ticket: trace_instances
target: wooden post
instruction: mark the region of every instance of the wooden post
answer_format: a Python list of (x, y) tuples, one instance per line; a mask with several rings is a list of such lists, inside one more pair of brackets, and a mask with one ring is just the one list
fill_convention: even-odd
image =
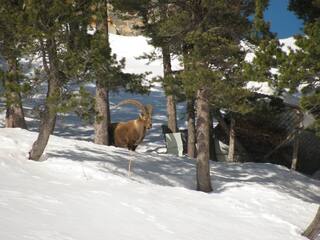
[(296, 131), (294, 134), (293, 152), (291, 168), (292, 170), (296, 170), (298, 160), (299, 146), (299, 136), (300, 132), (303, 128), (304, 127), (303, 124), (304, 115), (301, 109), (300, 108), (296, 108), (298, 109), (295, 109), (297, 115), (299, 119), (299, 123), (297, 125)]
[(298, 160), (299, 144), (299, 135), (298, 130), (295, 134), (294, 138), (293, 149), (292, 161), (291, 168), (292, 170), (296, 170)]
[(131, 168), (133, 155), (133, 151), (129, 150), (129, 156), (130, 160), (129, 158), (128, 169), (128, 176), (130, 179), (131, 175)]
[(233, 117), (231, 117), (231, 120), (229, 134), (229, 145), (228, 158), (228, 162), (235, 162), (235, 121)]

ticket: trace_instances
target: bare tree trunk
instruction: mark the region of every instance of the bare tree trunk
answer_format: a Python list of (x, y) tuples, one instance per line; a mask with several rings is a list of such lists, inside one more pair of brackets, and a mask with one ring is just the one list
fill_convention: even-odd
[(207, 94), (207, 90), (203, 89), (198, 90), (197, 97), (197, 190), (205, 192), (211, 192), (212, 190), (210, 174), (210, 165), (209, 161), (210, 149), (209, 142), (210, 144), (210, 114), (209, 105), (207, 101), (208, 97)]
[(214, 134), (212, 133), (214, 133), (213, 122), (212, 112), (210, 111), (209, 115), (210, 123), (209, 127), (210, 129), (210, 140), (209, 144), (210, 150), (210, 160), (217, 161), (216, 155)]
[[(109, 127), (111, 120), (110, 114), (109, 97), (109, 91), (105, 83), (104, 84), (104, 79), (97, 79), (96, 84), (96, 99), (95, 107), (96, 113), (94, 126), (95, 130), (95, 134), (94, 141), (97, 144), (105, 145), (109, 145)], [(107, 1), (104, 2), (105, 6), (104, 27), (104, 31), (106, 43), (107, 47), (109, 47), (109, 39), (108, 32), (109, 34), (108, 24), (108, 20)]]
[(38, 138), (33, 144), (32, 148), (29, 153), (29, 159), (38, 161), (41, 157), (48, 142), (50, 136), (55, 126), (57, 109), (55, 108), (58, 103), (61, 95), (61, 81), (59, 73), (59, 64), (57, 54), (57, 48), (56, 43), (54, 39), (47, 39), (47, 46), (50, 69), (47, 69), (49, 72), (48, 79), (48, 90), (46, 99), (45, 108), (41, 115), (41, 121)]
[[(225, 132), (226, 134), (230, 133), (230, 129), (225, 121), (221, 115), (220, 111), (218, 110), (214, 110), (214, 115), (215, 117), (218, 121), (222, 128)], [(241, 154), (245, 156), (246, 161), (250, 161), (250, 157), (248, 153), (241, 143), (240, 140), (239, 142), (235, 136), (234, 142), (235, 140), (235, 146), (236, 144), (237, 148)]]
[(308, 227), (303, 234), (303, 235), (311, 240), (316, 240), (320, 235), (320, 205), (317, 212), (317, 213), (315, 217), (311, 223)]
[(173, 95), (168, 95), (167, 98), (167, 108), (168, 124), (168, 128), (173, 132), (177, 132), (178, 130), (177, 124), (176, 109), (176, 104), (175, 99)]
[(188, 147), (187, 145), (188, 151), (188, 156), (191, 158), (195, 158), (196, 156), (196, 142), (195, 123), (195, 113), (194, 104), (194, 100), (188, 100), (187, 103), (187, 112), (188, 130)]
[(231, 117), (230, 125), (229, 136), (229, 143), (228, 160), (230, 162), (235, 162), (235, 121), (233, 117)]
[(27, 125), (26, 124), (22, 104), (21, 93), (20, 95), (18, 84), (19, 84), (18, 73), (18, 63), (16, 59), (8, 60), (9, 64), (9, 75), (11, 76), (5, 76), (4, 84), (5, 88), (6, 96), (6, 111), (5, 126), (8, 128), (16, 128), (16, 127), (20, 128), (27, 129)]
[(299, 133), (297, 133), (299, 132), (295, 133), (293, 145), (293, 151), (291, 167), (292, 170), (296, 170), (298, 160), (299, 146)]
[(11, 106), (7, 106), (6, 112), (5, 127), (10, 128), (18, 128), (27, 129), (26, 121), (25, 121), (23, 108), (22, 106), (21, 97), (20, 93), (13, 93), (12, 91), (10, 99), (11, 98), (16, 99), (17, 103), (13, 103), (9, 105)]
[[(176, 106), (175, 98), (171, 91), (171, 86), (167, 86), (167, 93), (168, 91), (167, 95), (167, 110), (168, 124), (168, 128), (173, 132), (177, 132), (178, 128), (177, 127)], [(170, 54), (170, 50), (168, 46), (164, 45), (162, 48), (163, 61), (164, 75), (165, 78), (170, 76), (172, 74), (172, 70)]]
[(96, 101), (95, 105), (96, 109), (96, 114), (94, 128), (95, 126), (95, 135), (94, 142), (97, 144), (105, 145), (109, 145), (109, 138), (108, 127), (110, 123), (109, 97), (108, 91), (98, 80), (96, 83)]

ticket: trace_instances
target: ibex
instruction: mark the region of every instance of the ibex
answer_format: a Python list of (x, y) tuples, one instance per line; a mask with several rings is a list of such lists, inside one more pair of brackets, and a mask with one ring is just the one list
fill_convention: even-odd
[(128, 99), (122, 101), (115, 106), (115, 108), (125, 104), (131, 104), (139, 108), (141, 112), (138, 118), (127, 122), (112, 123), (109, 128), (110, 144), (119, 147), (126, 148), (130, 150), (134, 151), (144, 138), (147, 130), (152, 127), (152, 113), (153, 107), (149, 104), (145, 106), (140, 102), (136, 100), (132, 99)]

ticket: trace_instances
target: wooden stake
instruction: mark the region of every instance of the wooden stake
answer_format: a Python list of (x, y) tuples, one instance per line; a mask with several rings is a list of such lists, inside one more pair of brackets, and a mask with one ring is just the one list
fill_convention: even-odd
[(291, 167), (292, 170), (296, 170), (298, 160), (299, 146), (299, 133), (297, 132), (294, 137), (293, 150), (292, 162)]
[(231, 117), (230, 129), (229, 134), (229, 143), (228, 160), (230, 162), (235, 162), (235, 121), (233, 117)]

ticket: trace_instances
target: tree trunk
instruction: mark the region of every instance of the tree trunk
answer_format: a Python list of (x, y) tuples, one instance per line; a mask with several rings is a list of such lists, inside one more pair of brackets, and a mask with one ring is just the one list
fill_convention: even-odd
[(110, 124), (110, 119), (109, 98), (109, 94), (107, 89), (98, 81), (96, 83), (96, 101), (95, 105), (96, 109), (96, 114), (94, 128), (95, 126), (95, 134), (94, 143), (104, 145), (109, 145), (109, 138), (108, 127)]
[(177, 132), (178, 130), (177, 125), (176, 110), (176, 106), (175, 99), (173, 95), (168, 95), (167, 98), (167, 108), (168, 124), (168, 128), (173, 132)]
[(229, 143), (228, 160), (230, 162), (235, 162), (235, 121), (233, 117), (231, 117), (230, 125), (229, 136)]
[(7, 62), (9, 62), (9, 76), (5, 76), (4, 85), (5, 85), (6, 107), (6, 111), (5, 126), (8, 128), (20, 128), (27, 129), (27, 126), (25, 120), (24, 113), (22, 105), (22, 101), (20, 91), (18, 86), (19, 82), (18, 75), (18, 63), (16, 59), (13, 59)]
[(210, 110), (209, 120), (210, 118), (210, 126), (209, 124), (210, 130), (210, 140), (209, 144), (210, 148), (210, 160), (217, 161), (216, 155), (215, 144), (214, 134), (213, 121), (212, 113)]
[(48, 90), (46, 99), (45, 108), (41, 115), (41, 121), (38, 138), (33, 144), (31, 151), (29, 153), (29, 159), (38, 161), (41, 157), (48, 142), (50, 136), (54, 129), (56, 120), (56, 115), (57, 111), (56, 107), (59, 102), (61, 95), (61, 81), (59, 73), (59, 64), (57, 54), (57, 48), (56, 43), (54, 39), (47, 39), (47, 47), (48, 52), (49, 64), (50, 68), (48, 69), (50, 73), (48, 77)]
[[(218, 121), (225, 133), (228, 134), (230, 133), (230, 129), (226, 122), (225, 121), (219, 110), (214, 110), (213, 112), (215, 117)], [(250, 161), (251, 158), (250, 158), (249, 154), (245, 148), (243, 146), (240, 141), (239, 142), (235, 136), (234, 142), (235, 140), (235, 145), (236, 145), (239, 152), (240, 152), (241, 156), (244, 155), (245, 161)]]
[(209, 105), (207, 101), (208, 97), (207, 90), (203, 89), (198, 90), (197, 97), (197, 190), (205, 192), (211, 192), (212, 190), (210, 175), (210, 165), (209, 161), (210, 149), (209, 142), (210, 144), (210, 114)]
[[(96, 112), (95, 121), (94, 125), (95, 131), (94, 143), (104, 145), (109, 145), (109, 134), (108, 130), (111, 120), (110, 114), (109, 97), (109, 91), (105, 83), (104, 84), (105, 79), (97, 79), (96, 84), (96, 99), (95, 108)], [(106, 45), (108, 48), (110, 47), (109, 40), (108, 18), (107, 1), (105, 1), (105, 14), (103, 22), (104, 26), (104, 30)]]
[(293, 148), (293, 152), (292, 159), (291, 168), (292, 170), (296, 170), (298, 160), (299, 146), (299, 134), (297, 131), (294, 136)]
[(21, 97), (20, 93), (14, 92), (8, 93), (12, 96), (10, 96), (11, 99), (15, 99), (16, 103), (12, 103), (8, 105), (7, 104), (6, 112), (5, 127), (10, 128), (18, 128), (27, 129), (26, 121), (25, 121), (23, 108), (22, 105)]
[(188, 147), (187, 145), (188, 152), (188, 156), (191, 158), (195, 158), (196, 156), (196, 142), (195, 123), (195, 115), (194, 104), (194, 100), (188, 100), (187, 103), (187, 113), (188, 131)]
[(320, 237), (320, 205), (317, 212), (317, 213), (311, 224), (308, 227), (302, 235), (312, 240), (316, 240), (319, 235)]
[[(178, 128), (177, 127), (176, 106), (175, 99), (170, 90), (171, 90), (171, 86), (167, 86), (167, 92), (169, 92), (169, 94), (167, 94), (167, 110), (168, 124), (168, 128), (173, 132), (177, 132)], [(162, 48), (163, 61), (164, 77), (164, 78), (169, 77), (172, 73), (172, 68), (171, 64), (170, 51), (168, 46), (164, 45)]]

